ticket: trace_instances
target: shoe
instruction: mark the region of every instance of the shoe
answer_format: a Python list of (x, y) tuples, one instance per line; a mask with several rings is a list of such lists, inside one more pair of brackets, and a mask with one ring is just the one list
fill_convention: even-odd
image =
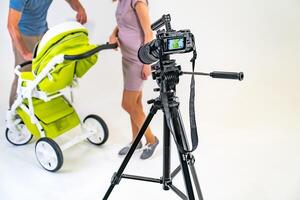
[(153, 154), (155, 150), (159, 143), (159, 139), (158, 141), (157, 137), (155, 137), (155, 143), (153, 144), (147, 144), (144, 149), (140, 157), (140, 158), (144, 160), (150, 158)]
[[(118, 154), (119, 155), (121, 155), (122, 156), (127, 154), (130, 149), (130, 148), (132, 145), (132, 143), (129, 144), (121, 149)], [(136, 149), (137, 150), (141, 149), (143, 147), (142, 142), (139, 142), (139, 143)]]

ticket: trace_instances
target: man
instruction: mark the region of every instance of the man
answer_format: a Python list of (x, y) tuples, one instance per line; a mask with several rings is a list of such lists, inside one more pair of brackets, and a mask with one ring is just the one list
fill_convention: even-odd
[[(32, 60), (32, 53), (34, 48), (36, 44), (42, 37), (48, 28), (46, 19), (48, 10), (53, 0), (10, 0), (9, 12), (8, 17), (8, 24), (7, 26), (12, 40), (13, 48), (15, 59), (15, 66), (29, 60)], [(85, 10), (79, 1), (80, 0), (66, 0), (69, 4), (73, 10), (77, 12), (76, 20), (82, 24), (86, 23), (87, 17)], [(9, 107), (11, 107), (14, 101), (16, 96), (17, 82), (17, 77), (15, 76), (12, 86), (11, 91), (9, 102)], [(32, 66), (27, 66), (23, 68), (22, 67), (22, 71), (30, 71)]]

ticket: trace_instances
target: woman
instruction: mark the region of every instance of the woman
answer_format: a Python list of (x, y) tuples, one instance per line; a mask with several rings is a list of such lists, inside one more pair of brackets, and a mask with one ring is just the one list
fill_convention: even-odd
[[(153, 34), (151, 29), (151, 25), (148, 8), (148, 4), (147, 0), (119, 0), (116, 12), (117, 25), (109, 39), (110, 43), (114, 43), (118, 42), (122, 55), (122, 62), (124, 86), (122, 102), (122, 107), (130, 116), (132, 131), (132, 142), (119, 151), (119, 155), (126, 155), (128, 152), (133, 141), (137, 135), (145, 119), (145, 114), (143, 110), (142, 99), (142, 87), (143, 81), (147, 79), (151, 72), (150, 65), (143, 65), (139, 60), (137, 55), (139, 47), (143, 44), (150, 42), (153, 38)], [(159, 141), (153, 134), (150, 128), (148, 128), (145, 133), (147, 143), (140, 157), (142, 159), (146, 159), (152, 156), (159, 142)], [(136, 149), (140, 149), (143, 147), (141, 141)]]

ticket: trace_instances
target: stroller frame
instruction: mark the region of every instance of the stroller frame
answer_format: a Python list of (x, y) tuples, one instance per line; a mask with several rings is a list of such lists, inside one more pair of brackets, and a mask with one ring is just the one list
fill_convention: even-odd
[[(17, 93), (16, 99), (11, 107), (7, 112), (6, 117), (6, 122), (7, 126), (6, 133), (6, 137), (9, 142), (15, 145), (19, 146), (27, 144), (32, 139), (32, 135), (27, 128), (24, 119), (17, 113), (20, 110), (25, 113), (30, 118), (30, 122), (37, 128), (40, 137), (35, 146), (36, 155), (37, 159), (44, 169), (51, 172), (55, 172), (61, 168), (63, 163), (63, 156), (62, 152), (80, 142), (86, 139), (93, 144), (98, 145), (104, 144), (108, 138), (108, 128), (104, 121), (98, 115), (88, 115), (82, 122), (79, 118), (71, 103), (66, 98), (62, 92), (68, 89), (72, 93), (72, 84), (51, 94), (38, 89), (39, 84), (46, 78), (50, 80), (53, 78), (51, 74), (56, 66), (67, 60), (70, 61), (74, 61), (87, 58), (95, 54), (104, 49), (112, 49), (117, 47), (117, 44), (108, 44), (104, 45), (100, 45), (84, 53), (76, 55), (66, 55), (60, 54), (53, 57), (41, 71), (37, 74), (33, 80), (22, 78), (20, 69), (33, 63), (29, 61), (16, 66), (14, 72), (18, 78)], [(47, 133), (42, 125), (40, 120), (36, 114), (33, 100), (40, 100), (44, 103), (50, 102), (53, 100), (60, 100), (71, 107), (68, 109), (73, 109), (72, 116), (75, 121), (68, 130), (56, 136), (59, 136), (72, 129), (81, 125), (81, 134), (66, 142), (59, 146), (54, 140), (54, 136), (48, 138)], [(41, 157), (43, 153), (50, 156), (49, 158)], [(45, 151), (49, 150), (51, 152), (42, 152), (43, 147)], [(76, 75), (72, 81), (76, 80)]]
[[(16, 99), (11, 108), (7, 113), (7, 128), (13, 131), (18, 131), (15, 126), (20, 123), (21, 119), (12, 120), (17, 116), (16, 109), (19, 107), (29, 115), (32, 123), (36, 125), (42, 138), (47, 136), (40, 122), (37, 118), (34, 113), (34, 108), (32, 98), (42, 99), (45, 102), (51, 101), (51, 100), (61, 96), (64, 96), (61, 92), (65, 90), (58, 91), (58, 93), (54, 95), (48, 96), (45, 92), (36, 90), (38, 85), (45, 77), (50, 75), (51, 70), (53, 70), (56, 65), (62, 63), (64, 60), (64, 55), (59, 55), (53, 58), (53, 59), (33, 81), (22, 79), (20, 75), (21, 73), (19, 70), (24, 66), (32, 63), (30, 62), (23, 63), (26, 65), (18, 65), (15, 69), (15, 73), (18, 77), (17, 99)], [(67, 142), (60, 146), (61, 150), (64, 151), (69, 148), (78, 143), (95, 134), (91, 131), (86, 128), (83, 123), (81, 123), (82, 131), (84, 133)], [(24, 99), (28, 99), (28, 109), (24, 104)], [(26, 82), (27, 87), (22, 87), (22, 82)], [(72, 90), (70, 87), (70, 91)]]

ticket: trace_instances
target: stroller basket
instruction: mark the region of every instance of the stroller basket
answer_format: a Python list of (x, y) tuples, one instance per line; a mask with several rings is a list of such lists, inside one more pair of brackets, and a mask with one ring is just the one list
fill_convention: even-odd
[[(74, 109), (67, 101), (63, 96), (61, 96), (47, 102), (43, 102), (42, 100), (37, 99), (33, 99), (33, 105), (35, 109), (35, 115), (39, 120), (45, 132), (46, 137), (53, 139), (75, 127), (80, 123), (80, 120)], [(31, 122), (30, 118), (26, 112), (18, 107), (17, 112), (22, 119), (25, 124), (27, 128), (31, 133), (31, 134), (37, 138), (41, 137), (37, 126)], [(28, 102), (25, 102), (25, 105), (28, 106)]]

